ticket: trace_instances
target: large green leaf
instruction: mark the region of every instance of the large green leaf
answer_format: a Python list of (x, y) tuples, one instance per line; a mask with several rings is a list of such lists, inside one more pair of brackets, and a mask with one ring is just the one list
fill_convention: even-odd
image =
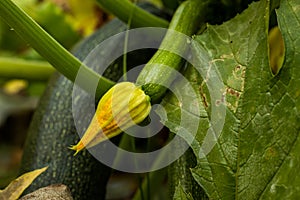
[[(159, 109), (158, 111), (166, 125), (173, 133), (183, 128), (191, 132), (191, 127), (182, 127), (180, 121), (190, 121), (189, 125), (196, 122), (199, 126), (195, 141), (191, 142), (190, 137), (182, 135), (190, 144), (197, 158), (197, 166), (191, 170), (196, 181), (203, 187), (210, 199), (268, 199), (281, 198), (295, 199), (299, 198), (300, 190), (300, 176), (296, 176), (300, 165), (300, 158), (297, 154), (300, 150), (300, 140), (298, 136), (300, 128), (300, 72), (299, 68), (300, 64), (300, 0), (283, 0), (277, 13), (280, 27), (284, 38), (286, 50), (286, 60), (279, 74), (273, 77), (268, 62), (268, 54), (267, 37), (269, 14), (269, 2), (263, 0), (252, 4), (241, 14), (221, 25), (209, 26), (203, 34), (195, 37), (193, 42), (195, 48), (197, 63), (194, 69), (189, 68), (184, 72), (186, 77), (198, 93), (198, 101), (201, 107), (193, 106), (193, 99), (189, 98), (189, 93), (182, 89), (182, 98), (176, 98), (171, 94), (167, 95), (163, 101), (164, 109), (168, 112), (165, 117)], [(214, 118), (214, 114), (223, 114), (225, 124), (218, 134), (222, 117)], [(213, 81), (217, 78), (223, 81), (224, 86), (220, 85), (214, 90)], [(179, 90), (184, 87), (184, 83), (179, 81), (173, 86)], [(214, 109), (221, 109), (223, 105), (226, 112), (214, 112)], [(207, 133), (214, 137), (207, 138)], [(195, 116), (195, 112), (201, 114)], [(206, 147), (211, 145), (212, 149)]]
[[(278, 140), (279, 144), (283, 142), (290, 146), (286, 150), (286, 156), (282, 164), (272, 179), (266, 187), (262, 195), (262, 199), (280, 199), (280, 197), (285, 197), (285, 199), (300, 199), (300, 178), (298, 175), (300, 167), (300, 158), (299, 154), (300, 150), (299, 123), (300, 99), (300, 72), (299, 68), (300, 64), (300, 0), (289, 0), (284, 2), (283, 0), (277, 13), (280, 28), (282, 32), (287, 50), (286, 55), (286, 62), (284, 67), (286, 67), (277, 79), (277, 82), (281, 82), (283, 89), (279, 88), (276, 88), (282, 90), (283, 95), (279, 98), (282, 99), (276, 106), (275, 112), (277, 117), (273, 121), (275, 124), (277, 120), (278, 125), (277, 132), (281, 135), (281, 139)], [(288, 99), (292, 102), (289, 104), (285, 103), (284, 99)]]

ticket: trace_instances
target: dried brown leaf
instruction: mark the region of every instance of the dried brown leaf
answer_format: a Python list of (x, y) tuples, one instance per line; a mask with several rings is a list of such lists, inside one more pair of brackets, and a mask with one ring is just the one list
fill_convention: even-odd
[(38, 169), (24, 174), (19, 177), (11, 182), (4, 190), (0, 190), (0, 200), (15, 200), (19, 198), (23, 192), (39, 175), (45, 171), (48, 167), (43, 167), (45, 168)]

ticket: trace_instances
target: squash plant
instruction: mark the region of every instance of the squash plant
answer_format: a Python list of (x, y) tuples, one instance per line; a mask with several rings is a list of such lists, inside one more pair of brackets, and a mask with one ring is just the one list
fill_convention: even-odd
[[(178, 1), (163, 1), (171, 9), (175, 10), (170, 24), (165, 20), (149, 13), (125, 0), (106, 1), (98, 0), (101, 6), (112, 13), (132, 27), (152, 26), (163, 27), (169, 26), (170, 30), (175, 30), (192, 37), (186, 42), (191, 48), (192, 61), (187, 63), (178, 56), (160, 49), (152, 56), (153, 51), (141, 56), (149, 63), (142, 69), (136, 83), (151, 99), (152, 103), (161, 102), (161, 106), (156, 110), (164, 125), (170, 132), (170, 140), (181, 130), (186, 130), (179, 136), (186, 140), (176, 143), (176, 149), (185, 148), (186, 142), (190, 147), (184, 154), (169, 166), (168, 180), (170, 187), (170, 199), (299, 199), (299, 177), (295, 175), (300, 164), (298, 153), (300, 146), (298, 136), (300, 128), (300, 83), (298, 65), (300, 64), (298, 38), (300, 27), (299, 0), (263, 0), (251, 3), (248, 7), (237, 1), (200, 1), (196, 0)], [(57, 75), (52, 79), (31, 125), (31, 132), (27, 141), (23, 162), (23, 171), (49, 165), (48, 171), (40, 176), (31, 190), (44, 185), (59, 182), (65, 183), (70, 187), (75, 199), (104, 198), (106, 184), (111, 169), (97, 161), (85, 150), (74, 157), (66, 148), (71, 144), (79, 142), (72, 116), (72, 102), (71, 98), (73, 85), (69, 80), (74, 81), (81, 65), (86, 74), (86, 83), (79, 86), (89, 92), (89, 79), (99, 79), (96, 97), (100, 98), (118, 79), (116, 74), (110, 73), (104, 74), (106, 78), (100, 77), (63, 48), (40, 28), (9, 0), (1, 0), (0, 5), (0, 16), (11, 26), (65, 77)], [(119, 21), (113, 21), (113, 25), (101, 28), (97, 35), (85, 41), (75, 52), (75, 56), (82, 60), (97, 43), (126, 29), (126, 25)], [(151, 199), (151, 195), (162, 180), (165, 169), (148, 173), (133, 199)], [(151, 84), (154, 79), (161, 79), (174, 90), (180, 91), (181, 99), (163, 87)], [(184, 79), (177, 79), (163, 67), (155, 67), (151, 63), (166, 65), (177, 70), (183, 75)], [(276, 25), (279, 29), (276, 34), (282, 34), (283, 41), (268, 38), (268, 30)], [(176, 38), (168, 35), (169, 30), (162, 42), (161, 47), (176, 45)], [(109, 69), (120, 75), (124, 62), (117, 60), (114, 68)], [(128, 62), (133, 60), (138, 56), (128, 53)], [(191, 97), (191, 90), (184, 89), (188, 86), (192, 87), (196, 95)], [(281, 49), (273, 61), (274, 48)], [(112, 138), (113, 143), (119, 143), (120, 137)], [(76, 95), (79, 99), (83, 97), (84, 93)], [(86, 105), (79, 104), (83, 112)], [(87, 117), (91, 118), (94, 113), (89, 113)], [(107, 49), (119, 48), (114, 46)], [(269, 63), (276, 63), (276, 67)], [(121, 139), (121, 146), (125, 139)], [(98, 144), (105, 146), (105, 142)], [(101, 151), (108, 150), (102, 147)]]

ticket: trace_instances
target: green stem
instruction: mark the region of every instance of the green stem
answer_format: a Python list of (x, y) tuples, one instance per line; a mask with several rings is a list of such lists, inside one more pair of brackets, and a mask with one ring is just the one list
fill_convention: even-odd
[(131, 11), (135, 10), (134, 11), (132, 18), (131, 25), (132, 28), (139, 27), (168, 27), (169, 23), (165, 20), (158, 17), (138, 7), (134, 4), (132, 3), (128, 0), (97, 0), (97, 1), (103, 9), (113, 14), (121, 20), (126, 23), (129, 21)]
[[(139, 186), (137, 190), (134, 195), (133, 200), (144, 200), (142, 199), (150, 200), (152, 195), (151, 194), (158, 190), (160, 186), (161, 187), (164, 180), (167, 174), (167, 168), (163, 168), (163, 169), (158, 170), (148, 173)], [(129, 151), (135, 152), (134, 138), (133, 138), (127, 134), (123, 134), (123, 135), (119, 144), (119, 148)], [(155, 168), (160, 165), (160, 163), (165, 161), (169, 156), (167, 151), (164, 151), (160, 154), (159, 154), (157, 158), (153, 164), (153, 168)], [(117, 153), (114, 163), (114, 166), (119, 166), (121, 161), (122, 161), (122, 153)], [(168, 143), (168, 142), (171, 138), (165, 142)]]
[(138, 191), (140, 191), (140, 195), (138, 196), (140, 196), (140, 200), (145, 200), (144, 194), (144, 190), (142, 187), (143, 180), (142, 182), (143, 179), (140, 174), (136, 175), (138, 176), (139, 182)]
[[(162, 187), (164, 179), (166, 178), (167, 172), (167, 168), (162, 168), (162, 169), (151, 172), (148, 172), (150, 173), (146, 175), (149, 177), (144, 178), (140, 188), (138, 189), (134, 195), (133, 200), (141, 200), (141, 194), (143, 194), (143, 197), (147, 199), (148, 200), (150, 200), (152, 195), (150, 194), (155, 194), (156, 191), (159, 190), (160, 187)], [(163, 159), (167, 159), (168, 157), (168, 155), (159, 155), (159, 156), (156, 163), (161, 162), (163, 162)]]
[[(184, 60), (180, 55), (183, 55), (187, 49), (189, 41), (187, 41), (200, 27), (205, 22), (208, 9), (207, 7), (208, 1), (191, 0), (187, 0), (180, 4), (174, 15), (172, 19), (168, 30), (158, 50), (151, 59), (146, 65), (140, 73), (136, 82), (138, 85), (142, 85), (142, 87), (146, 94), (151, 97), (152, 102), (156, 102), (160, 100), (165, 93), (168, 86), (170, 86), (173, 81), (177, 77), (173, 74), (175, 70), (180, 70)], [(171, 67), (174, 71), (170, 70)], [(183, 35), (179, 35), (180, 32)]]
[[(136, 191), (132, 200), (141, 200), (141, 196), (142, 192), (144, 196), (148, 200), (152, 199), (154, 197), (150, 194), (155, 194), (155, 192), (159, 190), (160, 187), (162, 187), (164, 179), (166, 178), (167, 174), (167, 167), (161, 169), (153, 171), (148, 173), (145, 178), (144, 178), (140, 188)], [(170, 156), (168, 151), (162, 151), (157, 157), (152, 167), (154, 169), (158, 167), (161, 163), (166, 161), (169, 157)], [(168, 144), (173, 138), (172, 134), (165, 143)]]
[(43, 81), (48, 80), (48, 78), (52, 75), (55, 70), (50, 64), (44, 61), (37, 61), (27, 60), (16, 58), (0, 58), (0, 77), (3, 78), (17, 78)]
[[(100, 76), (96, 73), (84, 65), (76, 58), (69, 52), (65, 49), (33, 20), (22, 10), (15, 4), (10, 0), (0, 0), (0, 17), (9, 25), (13, 28), (16, 33), (20, 36), (27, 42), (42, 56), (54, 67), (61, 73), (70, 80), (74, 82), (76, 78), (78, 70), (86, 77), (86, 80), (99, 80), (98, 84), (97, 97), (101, 96), (102, 94), (114, 84), (113, 82)], [(79, 86), (85, 90), (91, 93), (90, 88), (90, 84), (93, 83), (88, 81), (86, 82), (82, 81)]]
[(127, 81), (127, 56), (128, 42), (129, 30), (128, 32), (129, 27), (126, 31), (124, 43), (123, 58), (123, 80), (126, 81)]

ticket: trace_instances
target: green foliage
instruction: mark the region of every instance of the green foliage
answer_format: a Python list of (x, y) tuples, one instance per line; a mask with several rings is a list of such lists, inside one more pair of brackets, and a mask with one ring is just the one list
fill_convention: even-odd
[[(180, 127), (180, 120), (199, 120), (199, 127), (196, 139), (191, 146), (197, 158), (197, 166), (191, 170), (194, 178), (205, 190), (210, 199), (270, 199), (279, 198), (295, 199), (299, 198), (299, 186), (300, 180), (299, 176), (295, 176), (300, 165), (300, 161), (296, 152), (300, 152), (299, 130), (300, 110), (300, 71), (296, 69), (300, 65), (299, 48), (300, 14), (298, 10), (300, 2), (296, 0), (282, 1), (277, 16), (286, 47), (286, 60), (281, 70), (277, 75), (273, 76), (268, 63), (268, 53), (267, 38), (269, 15), (269, 2), (263, 0), (252, 4), (241, 14), (221, 25), (209, 26), (203, 34), (195, 37), (194, 46), (201, 45), (196, 51), (199, 67), (195, 66), (199, 71), (209, 65), (210, 70), (215, 72), (224, 83), (219, 102), (211, 101), (210, 92), (206, 84), (210, 78), (210, 72), (204, 78), (194, 69), (189, 68), (184, 72), (186, 77), (192, 84), (196, 91), (200, 91), (198, 95), (198, 100), (201, 104), (200, 108), (200, 116), (194, 116), (196, 106), (183, 106), (185, 116), (181, 116), (180, 111), (182, 105), (193, 105), (193, 99), (189, 99), (189, 92), (182, 91), (182, 103), (171, 94), (162, 101), (168, 114), (168, 120), (165, 124), (171, 131), (175, 132), (180, 128), (190, 129), (190, 127)], [(224, 103), (226, 111), (225, 124), (212, 150), (204, 157), (199, 156), (203, 140), (209, 128), (215, 122), (211, 122), (213, 104), (219, 104)], [(179, 89), (183, 87), (182, 83), (178, 82), (174, 87)]]
[(193, 198), (191, 194), (187, 194), (184, 190), (182, 186), (179, 184), (176, 188), (174, 195), (173, 200), (193, 200)]

